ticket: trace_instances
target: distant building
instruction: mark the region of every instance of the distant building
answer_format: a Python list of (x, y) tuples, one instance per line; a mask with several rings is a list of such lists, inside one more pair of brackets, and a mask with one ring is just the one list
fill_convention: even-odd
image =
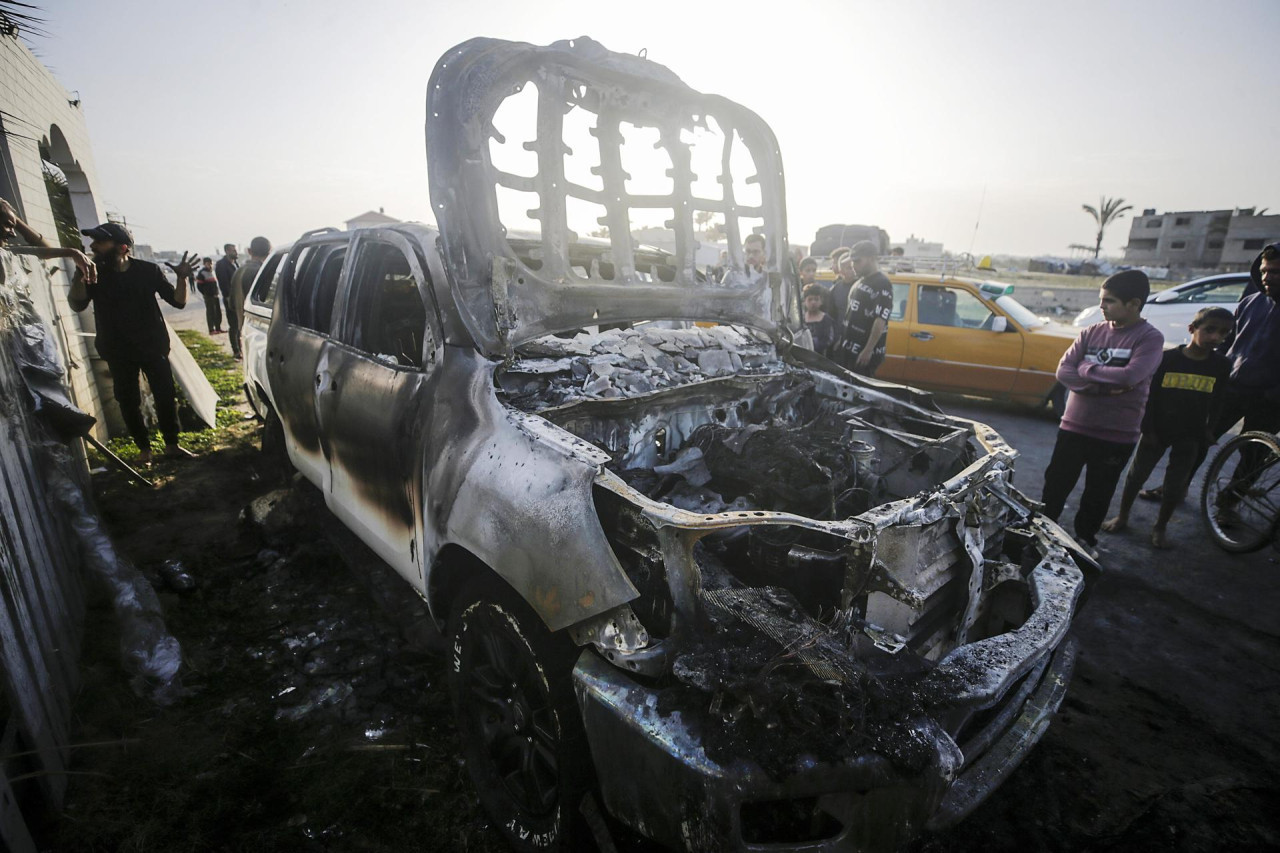
[(1124, 262), (1129, 265), (1227, 271), (1247, 268), (1257, 253), (1268, 240), (1280, 239), (1280, 215), (1263, 216), (1255, 215), (1253, 207), (1233, 210), (1180, 211), (1157, 214), (1155, 209), (1148, 209), (1132, 220), (1128, 244), (1125, 248)]
[(905, 242), (891, 244), (891, 249), (902, 249), (902, 256), (906, 258), (937, 258), (943, 256), (944, 248), (942, 242), (928, 242), (910, 235)]
[(1280, 214), (1264, 215), (1250, 215), (1243, 211), (1233, 217), (1225, 239), (1225, 244), (1219, 266), (1224, 271), (1246, 271), (1265, 245), (1280, 240)]
[(345, 222), (346, 230), (354, 230), (364, 228), (395, 224), (402, 221), (384, 213), (384, 208), (380, 207), (376, 212), (371, 210), (361, 214)]
[[(633, 244), (649, 246), (674, 254), (675, 250), (675, 234), (670, 229), (654, 227), (634, 229), (631, 233)], [(720, 252), (727, 245), (720, 242), (712, 242), (703, 240), (699, 243), (694, 255), (695, 265), (706, 266), (718, 264)]]

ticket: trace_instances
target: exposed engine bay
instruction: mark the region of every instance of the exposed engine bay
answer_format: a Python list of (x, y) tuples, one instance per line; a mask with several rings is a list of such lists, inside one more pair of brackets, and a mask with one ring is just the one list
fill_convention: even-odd
[[(509, 403), (545, 419), (609, 454), (607, 488), (597, 488), (597, 513), (639, 594), (626, 615), (638, 622), (629, 649), (609, 649), (606, 656), (656, 680), (662, 711), (679, 711), (711, 758), (728, 762), (746, 755), (781, 778), (793, 772), (803, 754), (839, 761), (873, 750), (913, 773), (928, 767), (947, 778), (966, 761), (954, 738), (973, 711), (973, 692), (963, 686), (972, 673), (938, 663), (959, 646), (1008, 633), (1026, 624), (1035, 607), (1027, 578), (1046, 555), (1024, 509), (1007, 489), (1009, 450), (979, 441), (980, 425), (885, 400), (814, 371), (795, 367), (750, 333), (726, 327), (672, 330), (647, 327), (543, 340), (499, 374)], [(707, 523), (707, 530), (683, 538), (694, 576), (683, 605), (671, 531), (681, 521), (637, 505), (634, 495)], [(997, 702), (1017, 676), (1012, 676), (977, 705)]]

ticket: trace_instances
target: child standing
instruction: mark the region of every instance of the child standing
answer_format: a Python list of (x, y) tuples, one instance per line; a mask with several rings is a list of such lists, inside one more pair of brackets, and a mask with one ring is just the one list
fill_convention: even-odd
[(1214, 351), (1233, 329), (1233, 314), (1225, 308), (1202, 308), (1191, 323), (1192, 343), (1166, 351), (1151, 383), (1151, 389), (1141, 427), (1142, 435), (1127, 476), (1118, 514), (1101, 527), (1109, 533), (1125, 529), (1134, 500), (1166, 450), (1170, 452), (1157, 520), (1152, 530), (1151, 541), (1155, 548), (1167, 548), (1166, 527), (1175, 509), (1184, 497), (1194, 465), (1202, 451), (1211, 441), (1211, 430), (1221, 411), (1231, 364), (1225, 356)]
[(827, 294), (823, 287), (815, 282), (803, 286), (804, 323), (812, 335), (814, 352), (830, 357), (838, 329), (834, 318), (824, 311), (824, 302)]
[(1140, 315), (1151, 288), (1147, 276), (1139, 270), (1125, 270), (1106, 279), (1098, 295), (1104, 321), (1085, 328), (1061, 359), (1056, 374), (1057, 380), (1071, 391), (1060, 425), (1052, 458), (1046, 470), (1042, 498), (1047, 516), (1057, 520), (1082, 471), (1086, 469), (1085, 487), (1074, 522), (1075, 537), (1093, 552), (1099, 531), (1120, 476), (1138, 438), (1150, 380), (1162, 359), (1163, 335)]

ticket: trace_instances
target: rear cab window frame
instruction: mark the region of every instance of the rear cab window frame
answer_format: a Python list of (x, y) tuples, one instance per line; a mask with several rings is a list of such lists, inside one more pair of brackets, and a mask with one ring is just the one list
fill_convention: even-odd
[[(352, 240), (350, 233), (344, 233), (341, 239), (325, 238), (292, 247), (285, 272), (280, 283), (289, 293), (285, 320), (289, 326), (332, 339), (336, 337), (333, 332), (335, 318), (341, 319), (345, 311), (347, 260)], [(317, 278), (332, 261), (335, 252), (340, 253), (338, 278), (334, 286), (333, 302), (329, 312), (328, 322), (323, 330), (315, 327), (321, 324), (302, 321), (304, 308), (301, 302), (299, 288), (300, 277), (311, 277), (313, 265), (318, 261), (322, 264), (316, 274)], [(314, 321), (314, 316), (309, 316), (315, 305), (310, 303), (304, 310), (308, 313), (307, 320)], [(313, 301), (313, 293), (308, 293), (308, 302)]]
[(283, 250), (274, 254), (267, 262), (256, 278), (248, 300), (251, 305), (271, 311), (273, 308), (280, 283), (288, 266), (291, 250)]

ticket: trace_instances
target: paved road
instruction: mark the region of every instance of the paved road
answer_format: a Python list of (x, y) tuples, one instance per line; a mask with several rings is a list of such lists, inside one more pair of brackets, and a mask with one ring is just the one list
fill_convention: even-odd
[[(981, 845), (990, 849), (1228, 849), (1280, 842), (1280, 816), (1273, 807), (1280, 790), (1280, 734), (1274, 697), (1280, 694), (1280, 567), (1276, 550), (1236, 557), (1213, 546), (1198, 515), (1199, 482), (1170, 526), (1172, 550), (1156, 552), (1146, 543), (1157, 506), (1139, 500), (1128, 533), (1100, 536), (1103, 573), (1073, 629), (1082, 646), (1077, 671), (1061, 713), (1029, 761), (992, 800), (938, 846), (949, 850)], [(959, 398), (941, 399), (945, 411), (990, 424), (1020, 451), (1016, 486), (1037, 500), (1057, 428), (1050, 419), (1011, 406)], [(1062, 517), (1069, 530), (1079, 486)]]
[[(203, 332), (207, 331), (205, 319), (205, 304), (201, 295), (193, 290), (189, 292), (186, 308), (176, 309), (161, 300), (160, 305), (167, 321), (176, 329), (191, 329)], [(214, 336), (215, 340), (225, 341), (225, 335)]]

